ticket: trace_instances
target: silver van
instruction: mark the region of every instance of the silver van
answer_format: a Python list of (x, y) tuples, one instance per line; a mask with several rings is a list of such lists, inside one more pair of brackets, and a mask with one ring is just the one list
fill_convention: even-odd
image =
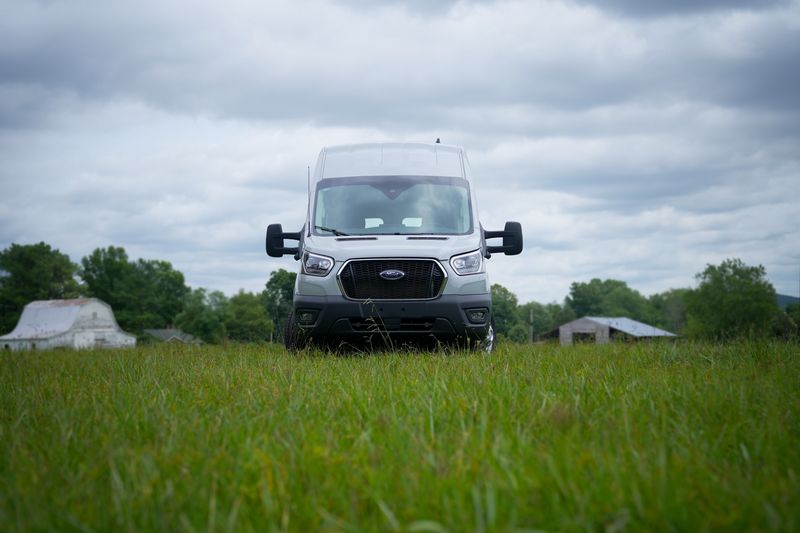
[[(285, 346), (294, 351), (310, 343), (331, 348), (351, 345), (396, 346), (400, 344), (429, 345), (454, 344), (492, 351), (495, 346), (495, 332), (489, 281), (486, 269), (487, 260), (496, 252), (514, 256), (522, 251), (523, 241), (519, 222), (507, 222), (503, 231), (487, 231), (480, 225), (468, 158), (461, 147), (432, 143), (376, 143), (329, 147), (322, 149), (310, 179), (306, 223), (298, 232), (284, 232), (280, 223), (267, 226), (266, 251), (272, 257), (291, 255), (300, 262), (291, 312), (285, 329)], [(502, 244), (488, 245), (487, 240), (502, 238)], [(286, 246), (285, 240), (297, 241), (297, 246)]]

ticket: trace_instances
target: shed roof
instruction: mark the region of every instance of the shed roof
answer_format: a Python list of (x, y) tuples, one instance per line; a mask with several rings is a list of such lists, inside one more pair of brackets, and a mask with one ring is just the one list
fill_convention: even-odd
[(590, 320), (599, 324), (605, 325), (629, 335), (636, 337), (676, 337), (676, 335), (667, 331), (655, 327), (626, 317), (584, 317), (585, 320)]
[(92, 303), (98, 303), (108, 308), (110, 313), (110, 307), (102, 301), (95, 298), (80, 298), (75, 299), (35, 301), (26, 305), (15, 329), (10, 333), (0, 337), (3, 340), (28, 339), (46, 339), (67, 332), (73, 325), (83, 306)]
[(184, 332), (176, 328), (168, 328), (166, 329), (145, 329), (144, 333), (148, 334), (159, 340), (164, 342), (179, 341), (185, 343), (201, 343), (202, 341), (194, 336)]

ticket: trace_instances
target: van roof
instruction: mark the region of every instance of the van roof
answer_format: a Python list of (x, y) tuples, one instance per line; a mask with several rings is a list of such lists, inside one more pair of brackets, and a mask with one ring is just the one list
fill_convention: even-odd
[(333, 146), (322, 148), (315, 169), (315, 176), (317, 180), (328, 178), (362, 176), (413, 175), (428, 176), (467, 177), (465, 156), (462, 147), (435, 143), (369, 143)]

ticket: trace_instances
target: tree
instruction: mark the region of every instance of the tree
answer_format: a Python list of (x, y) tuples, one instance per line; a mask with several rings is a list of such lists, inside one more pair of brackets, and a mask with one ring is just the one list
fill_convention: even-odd
[(41, 241), (39, 244), (25, 245), (14, 244), (0, 253), (0, 329), (3, 333), (11, 331), (17, 323), (25, 305), (36, 300), (73, 298), (80, 295), (80, 287), (75, 277), (78, 267), (64, 254)]
[[(517, 324), (523, 326), (525, 331), (524, 341), (529, 340), (532, 333), (532, 340), (538, 340), (548, 333), (556, 329), (560, 326), (575, 319), (575, 312), (568, 306), (563, 306), (553, 302), (546, 305), (533, 301), (517, 306)], [(519, 336), (519, 332), (515, 325), (510, 333), (510, 337)]]
[(89, 295), (100, 299), (110, 305), (115, 312), (119, 311), (122, 303), (126, 300), (126, 296), (133, 283), (133, 265), (129, 262), (127, 254), (122, 247), (109, 246), (105, 249), (98, 248), (81, 260), (81, 267), (80, 274)]
[(177, 314), (183, 309), (184, 301), (190, 289), (185, 285), (184, 276), (167, 261), (139, 259), (135, 262), (130, 261), (123, 247), (110, 246), (105, 249), (96, 249), (81, 261), (82, 267), (80, 273), (89, 295), (99, 298), (111, 306), (121, 327), (126, 330), (139, 332), (147, 328), (163, 328), (172, 324)]
[(784, 310), (787, 315), (791, 318), (794, 323), (800, 326), (800, 303), (794, 303), (786, 306), (785, 310)]
[(272, 272), (264, 290), (261, 294), (262, 305), (265, 307), (267, 314), (272, 319), (274, 326), (274, 330), (279, 336), (283, 332), (285, 323), (292, 305), (295, 283), (297, 274), (281, 269)]
[(779, 336), (786, 338), (800, 338), (800, 303), (788, 304), (783, 311), (776, 329), (779, 330)]
[(578, 317), (589, 316), (603, 316), (612, 317), (623, 316), (645, 322), (652, 322), (654, 313), (648, 300), (636, 290), (632, 289), (623, 281), (610, 279), (602, 280), (596, 278), (587, 283), (581, 282), (575, 282), (571, 284), (569, 296), (565, 300), (565, 305), (570, 306)]
[(685, 327), (687, 322), (686, 309), (686, 297), (690, 289), (680, 288), (682, 289), (672, 289), (650, 296), (649, 301), (655, 315), (654, 325), (674, 333), (680, 333)]
[(191, 291), (185, 283), (185, 279), (183, 274), (173, 268), (170, 262), (159, 260), (146, 260), (140, 259), (136, 262), (135, 269), (137, 273), (139, 305), (140, 309), (151, 311), (157, 317), (156, 321), (164, 326), (172, 324), (176, 316), (182, 310), (184, 298)]
[(612, 287), (605, 296), (602, 307), (603, 316), (614, 317), (627, 317), (647, 323), (652, 323), (654, 320), (654, 313), (648, 300), (639, 292), (627, 286), (626, 282), (618, 282), (619, 285)]
[(541, 304), (533, 301), (517, 306), (517, 323), (525, 328), (525, 341), (536, 339), (543, 333), (549, 330), (551, 325), (551, 318), (545, 307)]
[(579, 282), (573, 282), (570, 287), (570, 293), (565, 299), (565, 305), (570, 306), (577, 316), (602, 316), (602, 304), (604, 295), (607, 291), (608, 283), (596, 278), (587, 283)]
[(227, 300), (222, 292), (216, 291), (209, 294), (202, 287), (192, 291), (185, 297), (182, 311), (175, 318), (175, 323), (180, 329), (197, 337), (208, 343), (219, 343), (224, 341), (226, 336), (225, 320), (227, 311)]
[(551, 322), (553, 325), (553, 329), (576, 319), (577, 316), (572, 308), (565, 303), (563, 306), (556, 303), (550, 303), (545, 306), (545, 308), (551, 318)]
[(240, 289), (238, 294), (228, 299), (228, 307), (224, 323), (230, 340), (245, 342), (263, 342), (269, 340), (274, 330), (274, 325), (257, 295)]
[(717, 266), (710, 265), (702, 272), (695, 275), (700, 285), (687, 294), (688, 332), (693, 335), (719, 339), (746, 336), (761, 336), (769, 334), (778, 309), (774, 287), (766, 278), (766, 272), (763, 266), (749, 267), (739, 259), (727, 259)]
[(528, 342), (529, 338), (529, 332), (525, 325), (517, 321), (511, 328), (506, 335), (508, 338), (510, 340), (517, 343), (524, 343)]
[(774, 317), (771, 328), (771, 336), (785, 340), (789, 340), (798, 338), (798, 333), (800, 333), (796, 321), (784, 310), (780, 308)]
[(495, 321), (495, 328), (497, 333), (508, 336), (514, 326), (518, 323), (517, 308), (517, 297), (508, 289), (499, 284), (491, 284), (492, 309)]

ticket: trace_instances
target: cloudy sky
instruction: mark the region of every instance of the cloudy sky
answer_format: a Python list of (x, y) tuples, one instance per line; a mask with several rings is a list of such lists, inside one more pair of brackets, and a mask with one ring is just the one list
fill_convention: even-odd
[(267, 259), (263, 247), (266, 224), (280, 221), (289, 231), (301, 227), (305, 204), (306, 172), (322, 146), (365, 141), (441, 141), (466, 147), (472, 163), (484, 227), (499, 230), (507, 219), (523, 223), (526, 250), (518, 257), (494, 256), (490, 275), (526, 301), (562, 301), (571, 283), (596, 277), (620, 279), (647, 295), (674, 287), (692, 287), (694, 274), (731, 256), (762, 266), (779, 293), (798, 295), (800, 279), (800, 3), (796, 0), (415, 1), (321, 0), (136, 1), (64, 0), (4, 0), (0, 28), (0, 246), (45, 241), (77, 261), (97, 247), (123, 246), (132, 258), (166, 259), (185, 274), (189, 284), (233, 293), (240, 288), (258, 292), (274, 268), (296, 269), (293, 259)]

